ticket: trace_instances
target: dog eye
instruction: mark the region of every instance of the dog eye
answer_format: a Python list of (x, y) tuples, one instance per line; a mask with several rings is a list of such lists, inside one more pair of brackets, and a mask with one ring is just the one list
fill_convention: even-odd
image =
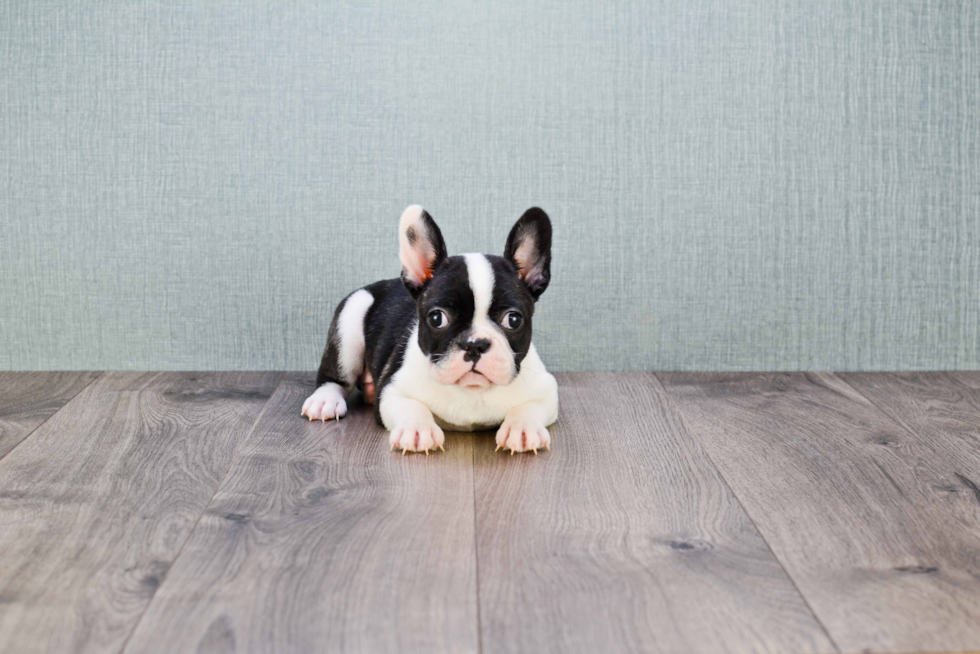
[(445, 311), (441, 310), (434, 310), (429, 312), (427, 318), (429, 326), (434, 329), (441, 329), (448, 325), (449, 319)]
[(518, 311), (511, 311), (504, 315), (502, 323), (504, 327), (510, 330), (515, 330), (520, 328), (523, 323), (523, 317)]

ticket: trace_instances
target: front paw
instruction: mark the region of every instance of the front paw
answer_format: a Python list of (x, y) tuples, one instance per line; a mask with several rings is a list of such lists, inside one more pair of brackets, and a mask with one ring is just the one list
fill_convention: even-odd
[(326, 383), (320, 387), (310, 396), (305, 401), (302, 408), (302, 414), (311, 420), (318, 420), (325, 421), (331, 419), (343, 417), (347, 412), (347, 405), (344, 397), (338, 385), (331, 383)]
[(444, 434), (441, 428), (433, 421), (428, 422), (412, 423), (397, 426), (391, 430), (390, 437), (391, 450), (401, 449), (405, 455), (410, 451), (415, 452), (424, 452), (428, 454), (430, 450), (440, 449), (444, 451)]
[(520, 417), (506, 419), (500, 427), (496, 435), (497, 450), (503, 449), (509, 449), (511, 453), (533, 451), (536, 455), (538, 449), (543, 448), (550, 449), (550, 435), (546, 427), (537, 422)]

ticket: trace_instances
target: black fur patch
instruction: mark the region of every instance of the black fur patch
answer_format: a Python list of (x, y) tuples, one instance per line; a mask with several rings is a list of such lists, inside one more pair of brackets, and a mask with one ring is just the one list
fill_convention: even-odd
[[(469, 278), (465, 257), (455, 256), (447, 259), (441, 267), (437, 270), (422, 294), (418, 297), (419, 343), (422, 350), (433, 362), (437, 362), (452, 350), (455, 344), (466, 337), (471, 328), (475, 307), (474, 297), (469, 284)], [(442, 309), (449, 315), (449, 323), (441, 329), (434, 329), (429, 325), (428, 314), (435, 309)]]
[[(513, 263), (507, 259), (493, 255), (485, 255), (492, 267), (495, 279), (492, 302), (488, 312), (488, 319), (500, 328), (507, 338), (515, 358), (515, 370), (519, 373), (521, 363), (530, 348), (532, 332), (532, 320), (535, 304), (535, 300), (528, 288), (521, 280)], [(502, 324), (505, 315), (513, 310), (519, 311), (524, 318), (522, 326), (515, 330), (503, 329)]]
[(374, 380), (376, 392), (375, 411), (376, 420), (381, 424), (380, 411), (380, 399), (385, 388), (402, 364), (416, 314), (416, 302), (400, 279), (391, 279), (377, 282), (364, 288), (374, 296), (374, 302), (365, 316), (365, 363)]

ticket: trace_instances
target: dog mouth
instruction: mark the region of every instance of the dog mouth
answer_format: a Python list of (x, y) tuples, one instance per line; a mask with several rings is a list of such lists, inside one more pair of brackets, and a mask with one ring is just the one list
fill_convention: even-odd
[(472, 368), (464, 373), (455, 383), (458, 385), (468, 388), (484, 388), (493, 384), (488, 377), (478, 370), (477, 371), (475, 363)]

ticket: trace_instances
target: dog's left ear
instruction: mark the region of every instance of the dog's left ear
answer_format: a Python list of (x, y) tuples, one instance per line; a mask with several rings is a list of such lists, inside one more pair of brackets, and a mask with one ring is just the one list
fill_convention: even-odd
[(402, 266), (402, 280), (413, 297), (417, 297), (433, 275), (436, 268), (444, 262), (447, 257), (447, 250), (439, 228), (425, 209), (418, 205), (412, 205), (405, 209), (400, 219), (399, 232), (399, 256)]
[(525, 212), (513, 227), (508, 237), (503, 257), (513, 263), (535, 301), (539, 298), (550, 282), (550, 274), (552, 227), (548, 215), (539, 207), (532, 207)]

